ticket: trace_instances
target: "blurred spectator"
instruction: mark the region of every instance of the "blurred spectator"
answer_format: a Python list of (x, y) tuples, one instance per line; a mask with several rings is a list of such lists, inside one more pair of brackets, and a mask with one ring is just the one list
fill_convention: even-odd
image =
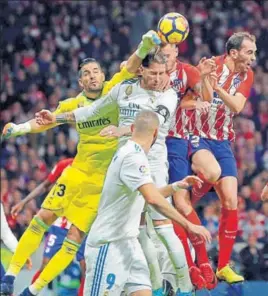
[(244, 240), (244, 241), (248, 241), (249, 237), (253, 235), (256, 237), (254, 238), (260, 239), (264, 237), (265, 235), (265, 231), (264, 222), (265, 218), (263, 214), (259, 213), (254, 209), (250, 209), (248, 212), (248, 214), (247, 218), (241, 226), (242, 232), (242, 236)]
[(257, 237), (253, 234), (251, 234), (248, 238), (248, 246), (243, 249), (240, 253), (240, 259), (242, 263), (244, 266), (243, 274), (244, 274), (246, 280), (261, 280), (262, 278), (262, 268), (264, 263), (263, 256), (262, 252), (258, 249), (256, 245), (257, 243)]

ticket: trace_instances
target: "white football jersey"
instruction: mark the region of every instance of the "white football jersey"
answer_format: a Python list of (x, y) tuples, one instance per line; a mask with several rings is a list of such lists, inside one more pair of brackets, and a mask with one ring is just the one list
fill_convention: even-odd
[(10, 229), (8, 224), (6, 218), (3, 207), (2, 202), (1, 204), (1, 239), (9, 250), (14, 253), (16, 249), (18, 243), (17, 239)]
[[(92, 104), (88, 106), (77, 109), (74, 112), (75, 117), (77, 122), (81, 121), (85, 121), (90, 117), (97, 115), (101, 116), (119, 107), (119, 126), (130, 126), (134, 121), (136, 116), (140, 111), (147, 110), (155, 111), (158, 114), (160, 122), (159, 134), (156, 142), (151, 149), (148, 157), (158, 151), (160, 151), (166, 155), (165, 139), (168, 133), (169, 127), (170, 129), (171, 120), (176, 110), (178, 100), (176, 92), (171, 88), (164, 92), (153, 91), (144, 89), (140, 85), (140, 80), (137, 78), (128, 80), (116, 85), (107, 95), (99, 99)], [(121, 137), (119, 140), (120, 146), (125, 143), (129, 137)]]
[(141, 146), (130, 140), (116, 152), (108, 169), (102, 192), (97, 216), (92, 226), (87, 239), (87, 243), (92, 247), (119, 240), (138, 237), (139, 232), (139, 227), (141, 214), (145, 203), (144, 199), (139, 193), (138, 188), (144, 184), (153, 183), (150, 172), (147, 156)]

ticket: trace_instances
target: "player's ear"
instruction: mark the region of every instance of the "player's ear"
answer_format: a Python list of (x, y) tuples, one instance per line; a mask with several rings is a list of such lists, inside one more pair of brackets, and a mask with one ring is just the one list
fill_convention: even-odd
[(131, 132), (132, 134), (134, 130), (134, 124), (131, 124), (130, 128)]
[(139, 75), (143, 75), (144, 71), (144, 67), (141, 65), (138, 70), (139, 74)]
[(154, 132), (154, 139), (156, 139), (158, 135), (158, 128), (156, 128)]
[(105, 74), (102, 70), (102, 78), (104, 82), (105, 80)]
[(83, 88), (84, 88), (82, 81), (82, 79), (80, 77), (78, 81), (80, 87)]
[(230, 51), (230, 55), (233, 59), (237, 59), (238, 55), (238, 51), (235, 49), (231, 49)]

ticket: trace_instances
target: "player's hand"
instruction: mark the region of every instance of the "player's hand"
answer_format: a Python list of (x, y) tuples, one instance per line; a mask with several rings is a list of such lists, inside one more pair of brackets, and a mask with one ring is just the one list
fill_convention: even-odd
[(216, 66), (215, 59), (213, 58), (208, 59), (205, 57), (203, 57), (199, 62), (199, 64), (197, 66), (201, 74), (201, 76), (205, 76), (216, 70)]
[(16, 217), (23, 209), (25, 205), (22, 200), (21, 202), (20, 202), (11, 208), (11, 215), (14, 217)]
[(164, 78), (163, 78), (159, 87), (158, 91), (163, 92), (169, 89), (170, 87), (171, 89), (170, 77), (167, 73)]
[(196, 104), (196, 110), (200, 111), (202, 113), (208, 113), (210, 109), (211, 105), (209, 102), (205, 101), (197, 101)]
[(138, 48), (135, 53), (139, 58), (144, 59), (149, 53), (152, 49), (161, 44), (161, 40), (157, 33), (155, 31), (151, 30), (142, 36), (142, 40), (139, 45)]
[(2, 130), (1, 141), (9, 139), (9, 138), (18, 136), (23, 134), (21, 130), (19, 129), (18, 125), (17, 125), (13, 123), (7, 123), (4, 127), (3, 132)]
[(218, 89), (219, 85), (218, 84), (218, 77), (215, 71), (213, 71), (213, 72), (209, 74), (208, 79), (210, 84), (214, 90)]
[(144, 48), (148, 48), (146, 49), (149, 50), (149, 51), (157, 45), (159, 45), (161, 44), (161, 40), (156, 31), (151, 30), (142, 36), (142, 40)]
[(196, 225), (190, 222), (189, 223), (187, 231), (189, 231), (188, 232), (199, 236), (203, 238), (206, 242), (210, 243), (212, 239), (210, 232), (204, 227), (200, 225)]
[(32, 269), (32, 261), (30, 257), (28, 260), (27, 258), (26, 265), (27, 269), (30, 270)]
[(201, 187), (203, 182), (198, 176), (190, 175), (192, 176), (188, 176), (181, 180), (182, 181), (177, 181), (176, 184), (178, 186), (182, 189), (187, 189), (191, 186), (196, 185), (199, 187)]
[(109, 125), (111, 126), (108, 126), (104, 128), (100, 131), (100, 136), (106, 137), (109, 138), (115, 137), (119, 137), (121, 136), (120, 131), (118, 127), (113, 125)]
[(47, 125), (56, 123), (56, 117), (51, 111), (43, 109), (35, 114), (35, 119), (37, 123), (37, 124), (42, 125)]

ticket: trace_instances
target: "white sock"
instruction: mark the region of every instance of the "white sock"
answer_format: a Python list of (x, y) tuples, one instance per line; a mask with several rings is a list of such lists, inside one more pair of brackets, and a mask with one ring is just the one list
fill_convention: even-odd
[(146, 230), (146, 226), (144, 225), (145, 226), (140, 226), (140, 233), (138, 238), (141, 245), (147, 261), (150, 271), (151, 280), (152, 284), (152, 289), (155, 290), (160, 289), (162, 286), (162, 277), (158, 260), (157, 253), (157, 252), (154, 245), (148, 235)]
[(41, 292), (37, 290), (34, 286), (35, 285), (30, 285), (29, 288), (30, 292), (34, 295), (38, 295), (38, 293)]
[(156, 226), (155, 229), (160, 238), (167, 248), (170, 258), (176, 270), (177, 280), (177, 284), (181, 292), (191, 292), (193, 288), (190, 278), (188, 267), (184, 250), (182, 243), (176, 235), (173, 228), (173, 224), (164, 225)]

